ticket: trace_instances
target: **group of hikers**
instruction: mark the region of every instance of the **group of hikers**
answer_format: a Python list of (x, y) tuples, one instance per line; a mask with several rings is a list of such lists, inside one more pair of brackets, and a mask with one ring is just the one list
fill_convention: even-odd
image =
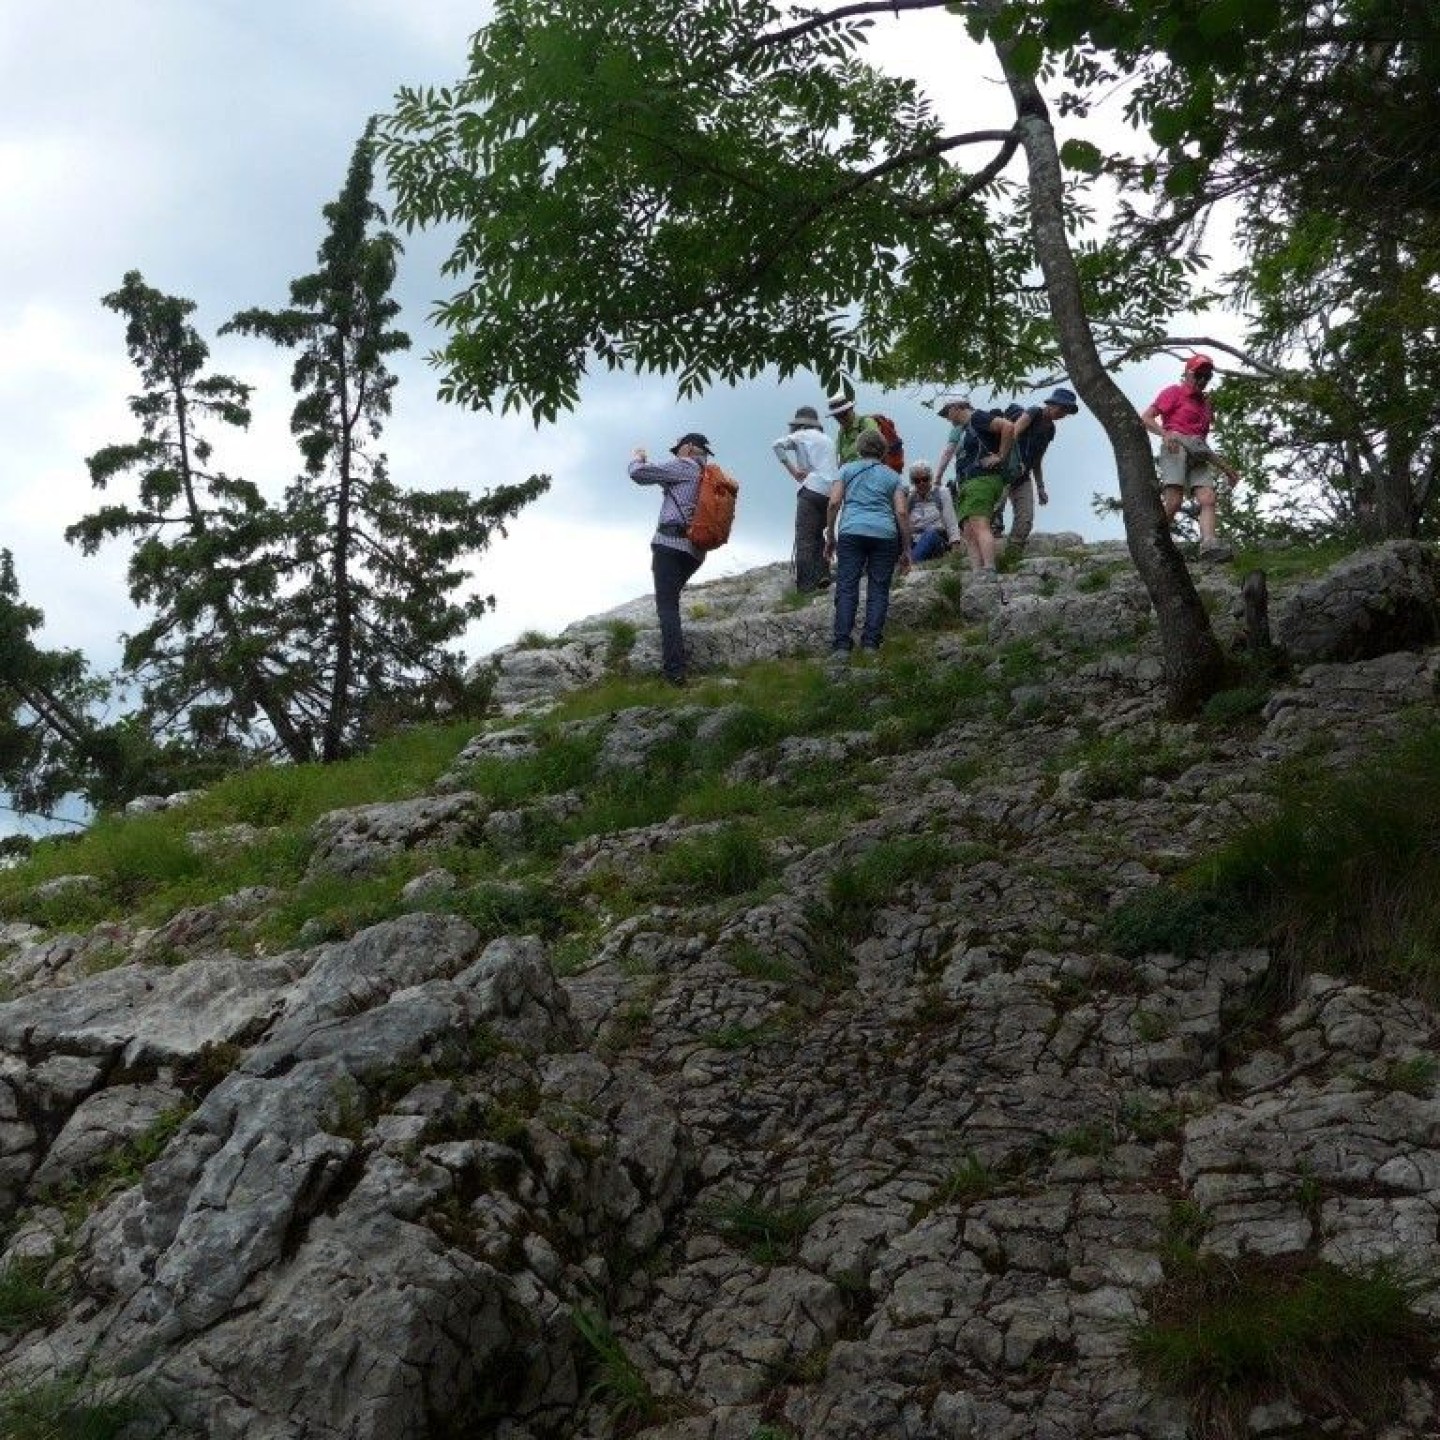
[[(852, 654), (862, 578), (866, 593), (859, 640), (861, 651), (877, 651), (882, 642), (894, 574), (963, 548), (977, 578), (996, 577), (997, 536), (1004, 533), (1004, 508), (1011, 511), (1007, 548), (1022, 552), (1034, 525), (1035, 503), (1048, 504), (1043, 462), (1060, 421), (1080, 409), (1075, 393), (1062, 385), (1036, 405), (981, 409), (962, 394), (943, 394), (933, 407), (950, 428), (937, 463), (915, 462), (906, 470), (900, 438), (886, 416), (858, 414), (853, 397), (842, 393), (829, 399), (827, 413), (838, 427), (832, 438), (815, 407), (801, 405), (772, 449), (796, 486), (794, 574), (797, 591), (809, 594), (834, 585), (833, 660), (844, 664)], [(669, 461), (652, 463), (643, 447), (635, 450), (628, 470), (633, 481), (662, 487), (660, 518), (651, 545), (663, 675), (672, 684), (685, 685), (687, 668), (679, 606), (681, 591), (705, 558), (693, 527), (714, 453), (706, 436), (692, 431), (674, 443)], [(1165, 515), (1171, 522), (1188, 500), (1196, 507), (1203, 558), (1228, 555), (1215, 535), (1218, 476), (1235, 474), (1206, 443), (1213, 416), (1207, 389), (1215, 370), (1209, 356), (1188, 357), (1179, 382), (1164, 388), (1139, 418), (1160, 440), (1158, 478)]]

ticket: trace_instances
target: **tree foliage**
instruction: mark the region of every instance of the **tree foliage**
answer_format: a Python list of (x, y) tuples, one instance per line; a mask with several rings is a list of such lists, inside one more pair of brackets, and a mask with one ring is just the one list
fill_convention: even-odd
[(194, 757), (174, 748), (167, 751), (155, 746), (145, 730), (126, 719), (108, 721), (104, 710), (112, 698), (108, 682), (92, 674), (82, 654), (74, 649), (47, 649), (38, 641), (44, 614), (22, 599), (11, 553), (0, 548), (0, 785), (8, 794), (12, 807), (22, 813), (52, 815), (67, 796), (77, 796), (95, 807), (118, 804), (146, 790), (167, 785), (173, 789), (189, 777)]
[(1086, 21), (1084, 0), (1007, 4), (1005, 21), (1043, 43), (1074, 85), (1066, 103), (1082, 111), (1095, 91), (1124, 80), (1131, 119), (1145, 127), (1154, 147), (1141, 158), (1099, 157), (1096, 164), (1120, 180), (1128, 203), (1124, 232), (1136, 246), (1196, 247), (1217, 216), (1232, 217), (1243, 257), (1224, 284), (1231, 301), (1246, 316), (1247, 338), (1223, 419), (1225, 446), (1250, 456), (1250, 471), (1276, 520), (1399, 536), (1417, 532), (1435, 505), (1440, 387), (1436, 364), (1436, 293), (1440, 275), (1440, 154), (1432, 141), (1440, 120), (1440, 12), (1427, 0), (1143, 0)]
[(390, 481), (384, 456), (376, 450), (396, 382), (386, 360), (410, 342), (393, 324), (399, 308), (391, 295), (399, 246), (372, 197), (373, 164), (368, 133), (357, 145), (341, 195), (324, 209), (328, 226), (315, 271), (293, 282), (287, 309), (243, 311), (225, 329), (263, 337), (296, 352), (292, 425), (304, 467), (275, 502), (255, 482), (231, 476), (213, 464), (214, 432), (248, 426), (250, 389), (232, 377), (208, 372), (209, 348), (192, 324), (193, 302), (156, 291), (135, 271), (103, 302), (126, 320), (126, 342), (142, 386), (129, 404), (140, 425), (137, 438), (105, 447), (87, 461), (98, 490), (133, 481), (132, 495), (87, 515), (66, 532), (88, 555), (110, 540), (130, 541), (129, 590), (148, 622), (126, 640), (122, 670), (140, 690), (135, 731), (223, 762), (275, 750), (294, 761), (333, 760), (356, 750), (387, 724), (455, 710), (482, 698), (464, 676), (463, 656), (453, 647), (470, 621), (494, 605), (493, 597), (457, 595), (468, 579), (467, 559), (485, 548), (519, 510), (549, 486), (542, 475), (473, 496), (459, 489), (407, 490)]
[(292, 758), (303, 758), (303, 747), (290, 720), (291, 679), (279, 655), (285, 649), (276, 632), (286, 621), (278, 600), (284, 551), (280, 517), (254, 484), (212, 467), (211, 427), (245, 428), (250, 421), (249, 388), (232, 377), (208, 373), (209, 348), (190, 321), (194, 302), (159, 292), (134, 271), (102, 302), (126, 321), (126, 345), (143, 387), (129, 404), (141, 427), (138, 438), (102, 448), (87, 460), (92, 483), (100, 491), (133, 476), (135, 498), (103, 506), (66, 529), (66, 538), (91, 555), (107, 540), (128, 539), (132, 544), (128, 573), (130, 597), (152, 619), (126, 640), (122, 668), (139, 683), (143, 723), (158, 736), (182, 734), (213, 754), (241, 754), (265, 724)]
[[(1016, 125), (998, 131), (950, 132), (916, 85), (867, 65), (860, 51), (873, 15), (938, 8), (939, 0), (866, 0), (823, 13), (749, 0), (503, 0), (471, 46), (469, 74), (451, 88), (403, 91), (380, 141), (404, 224), (453, 224), (460, 235), (446, 268), (462, 287), (439, 311), (451, 334), (442, 356), (446, 394), (470, 404), (525, 408), (546, 419), (578, 403), (580, 381), (594, 363), (677, 375), (682, 395), (775, 368), (784, 377), (806, 367), (833, 385), (845, 377), (1009, 384), (1061, 362), (1112, 437), (1132, 552), (1157, 608), (1173, 700), (1184, 709), (1218, 680), (1220, 657), (1195, 590), (1163, 526), (1144, 429), (1104, 369), (1098, 344), (1153, 333), (1184, 291), (1184, 263), (1161, 249), (1121, 251), (1083, 239), (1082, 177), (1066, 189), (1053, 129), (1035, 80), (1046, 49), (998, 0), (965, 7), (974, 30), (993, 39), (1016, 104)], [(1031, 184), (1022, 189), (1004, 173), (1023, 145)]]
[(400, 245), (372, 197), (373, 161), (369, 131), (356, 147), (342, 192), (324, 211), (328, 226), (315, 271), (292, 282), (288, 308), (244, 310), (225, 328), (264, 337), (297, 353), (291, 380), (298, 397), (291, 418), (305, 467), (286, 492), (282, 522), (288, 548), (286, 653), (292, 675), (294, 720), (318, 759), (336, 760), (373, 735), (376, 726), (455, 707), (465, 694), (464, 657), (451, 648), (467, 625), (494, 604), (492, 597), (455, 598), (466, 578), (465, 559), (483, 550), (521, 508), (548, 488), (548, 480), (537, 476), (475, 497), (460, 489), (406, 490), (390, 481), (385, 456), (374, 449), (390, 411), (395, 380), (387, 358), (409, 347), (409, 337), (392, 325), (400, 309), (391, 295)]
[[(469, 74), (450, 87), (403, 91), (379, 138), (400, 219), (407, 225), (453, 224), (459, 233), (446, 268), (461, 286), (438, 312), (452, 335), (443, 353), (443, 393), (464, 403), (527, 409), (546, 420), (578, 403), (580, 378), (594, 365), (676, 375), (682, 395), (777, 368), (782, 377), (807, 368), (833, 384), (843, 376), (1012, 384), (1059, 360), (1030, 245), (1025, 197), (1003, 174), (1019, 147), (1014, 131), (950, 131), (913, 81), (883, 73), (862, 57), (872, 16), (890, 5), (849, 6), (832, 19), (785, 13), (767, 0), (663, 0), (646, 5), (605, 0), (503, 0), (471, 49)], [(1120, 286), (1105, 248), (1081, 243), (1093, 325), (1151, 323), (1181, 267), (1157, 253)], [(932, 8), (909, 0), (896, 9)]]

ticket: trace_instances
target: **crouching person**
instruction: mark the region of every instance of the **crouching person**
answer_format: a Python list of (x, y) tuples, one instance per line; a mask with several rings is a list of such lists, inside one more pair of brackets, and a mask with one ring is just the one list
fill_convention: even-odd
[(910, 554), (911, 561), (918, 564), (943, 555), (963, 544), (952, 498), (947, 489), (934, 487), (932, 467), (927, 462), (918, 462), (909, 468), (910, 489), (906, 498), (912, 539)]
[(897, 566), (903, 571), (909, 569), (912, 540), (902, 477), (883, 462), (887, 441), (877, 430), (866, 430), (857, 438), (858, 458), (843, 465), (831, 491), (827, 513), (826, 554), (837, 561), (834, 584), (835, 606), (832, 658), (844, 662), (853, 648), (853, 632), (859, 606), (859, 589), (862, 576), (866, 579), (866, 603), (860, 643), (862, 651), (877, 651), (882, 641), (892, 580)]

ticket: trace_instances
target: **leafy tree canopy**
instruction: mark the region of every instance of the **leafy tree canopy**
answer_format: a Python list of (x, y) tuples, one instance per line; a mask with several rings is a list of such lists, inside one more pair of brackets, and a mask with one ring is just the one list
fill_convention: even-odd
[[(543, 420), (577, 404), (580, 380), (592, 364), (677, 375), (682, 395), (775, 366), (783, 377), (807, 367), (832, 384), (846, 374), (894, 380), (969, 378), (1006, 386), (1056, 364), (1059, 355), (1029, 241), (1026, 199), (1003, 174), (1019, 147), (1015, 131), (952, 131), (913, 82), (883, 73), (861, 58), (871, 13), (936, 8), (934, 0), (846, 6), (825, 17), (756, 0), (503, 0), (471, 49), (469, 74), (449, 88), (403, 91), (379, 138), (404, 225), (456, 224), (461, 232), (445, 269), (462, 287), (437, 313), (448, 329), (442, 393), (466, 404), (530, 409)], [(1127, 257), (1122, 280), (1119, 251), (1076, 238), (1092, 324), (1105, 336), (1152, 332), (1181, 290), (1182, 265), (1155, 249)], [(1083, 221), (1081, 177), (1077, 176), (1070, 220)]]

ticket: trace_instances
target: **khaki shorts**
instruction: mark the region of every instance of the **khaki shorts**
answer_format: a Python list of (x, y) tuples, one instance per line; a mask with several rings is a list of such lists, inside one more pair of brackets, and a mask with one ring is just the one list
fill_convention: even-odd
[(1198, 488), (1217, 489), (1221, 473), (1208, 461), (1211, 452), (1205, 441), (1197, 437), (1178, 436), (1180, 449), (1171, 452), (1162, 443), (1156, 462), (1160, 488), (1180, 488), (1188, 495)]

